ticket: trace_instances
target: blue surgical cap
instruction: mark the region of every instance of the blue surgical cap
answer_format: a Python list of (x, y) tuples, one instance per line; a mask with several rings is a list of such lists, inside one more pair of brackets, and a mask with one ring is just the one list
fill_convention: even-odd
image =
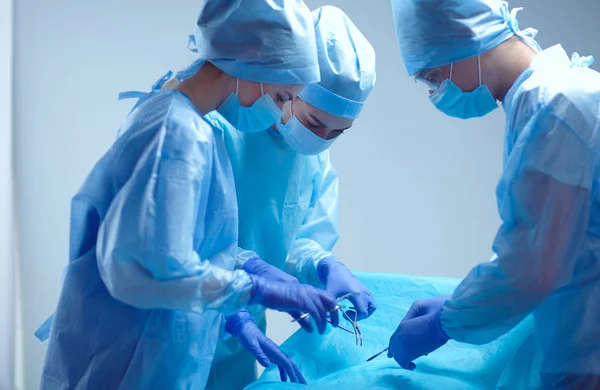
[(321, 79), (319, 83), (311, 84), (305, 87), (299, 95), (301, 99), (314, 106), (333, 115), (350, 119), (357, 118), (375, 83), (375, 53), (373, 47), (343, 11), (333, 6), (323, 6), (313, 11), (314, 22)]
[(514, 35), (518, 35), (533, 46), (540, 47), (533, 40), (537, 32), (533, 29), (519, 30), (515, 15), (521, 8), (509, 12), (507, 2), (498, 0), (391, 0), (397, 38), (403, 59), (408, 72), (412, 76), (422, 70), (446, 65), (479, 55), (497, 46)]
[(197, 21), (193, 42), (200, 59), (178, 75), (178, 79), (187, 78), (197, 71), (206, 60), (230, 76), (246, 80), (274, 84), (286, 84), (297, 85), (314, 83), (320, 80), (313, 23), (310, 11), (302, 0), (204, 0)]

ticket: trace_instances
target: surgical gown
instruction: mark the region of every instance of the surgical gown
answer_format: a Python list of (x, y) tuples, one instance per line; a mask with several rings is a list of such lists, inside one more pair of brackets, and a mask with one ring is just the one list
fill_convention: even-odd
[[(238, 267), (256, 254), (270, 264), (284, 270), (298, 278), (300, 282), (322, 287), (315, 267), (321, 259), (331, 255), (331, 251), (338, 239), (338, 177), (330, 162), (328, 150), (316, 156), (305, 156), (294, 151), (272, 130), (249, 134), (239, 132), (217, 113), (213, 112), (205, 117), (213, 125), (223, 130), (224, 139), (233, 169), (239, 209), (239, 238)], [(239, 388), (240, 384), (246, 385), (256, 378), (254, 357), (247, 353), (234, 338), (219, 343), (212, 370), (208, 388), (223, 389)], [(249, 308), (260, 329), (266, 330), (265, 310), (254, 306)], [(234, 364), (236, 368), (236, 377), (227, 374)]]
[(247, 273), (234, 270), (237, 247), (238, 212), (231, 168), (220, 131), (209, 125), (184, 94), (174, 91), (153, 92), (138, 102), (123, 125), (116, 141), (93, 169), (71, 203), (70, 257), (57, 310), (53, 321), (42, 377), (42, 389), (201, 389), (205, 386), (222, 324), (222, 313), (234, 313), (245, 305), (250, 297), (251, 283)]
[(505, 134), (504, 170), (497, 188), (498, 209), (503, 222), (493, 244), (495, 256), (491, 261), (475, 267), (457, 288), (452, 297), (445, 305), (441, 317), (442, 327), (450, 337), (456, 340), (476, 344), (487, 343), (511, 329), (532, 311), (534, 316), (535, 338), (542, 355), (541, 378), (544, 385), (556, 385), (562, 388), (578, 388), (600, 374), (600, 202), (598, 197), (600, 142), (600, 74), (586, 67), (582, 60), (570, 61), (561, 46), (554, 46), (537, 55), (529, 68), (516, 80), (503, 101), (507, 119)]

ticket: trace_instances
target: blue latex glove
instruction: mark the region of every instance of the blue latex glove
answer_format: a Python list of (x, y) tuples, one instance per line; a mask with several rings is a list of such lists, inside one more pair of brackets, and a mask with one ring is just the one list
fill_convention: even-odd
[[(269, 281), (295, 284), (299, 284), (298, 279), (269, 264), (258, 257), (253, 257), (253, 258), (245, 262), (241, 268), (248, 273), (260, 276)], [(298, 319), (303, 313), (296, 311), (287, 312), (294, 318), (297, 319), (298, 324), (311, 334), (313, 332), (313, 328), (309, 318)]]
[(291, 359), (270, 339), (257, 327), (251, 315), (245, 310), (241, 310), (236, 314), (226, 319), (226, 330), (233, 336), (237, 338), (246, 350), (253, 354), (261, 365), (266, 368), (272, 364), (276, 364), (279, 369), (281, 381), (286, 382), (289, 376), (291, 382), (308, 384), (293, 360)]
[(367, 318), (375, 312), (376, 308), (376, 302), (366, 286), (358, 280), (344, 264), (336, 260), (335, 257), (328, 257), (319, 262), (317, 268), (317, 272), (321, 281), (325, 286), (326, 291), (330, 292), (336, 299), (350, 292), (357, 292), (358, 294), (353, 296), (348, 299), (356, 309), (356, 313), (353, 311), (347, 311), (348, 316), (352, 319), (356, 318), (360, 320)]
[(309, 285), (278, 282), (272, 282), (260, 276), (249, 274), (252, 284), (251, 298), (249, 304), (259, 304), (268, 308), (289, 313), (296, 311), (310, 314), (315, 322), (319, 333), (323, 334), (326, 328), (328, 315), (329, 314), (331, 322), (334, 327), (338, 325), (339, 321), (339, 314), (338, 310), (334, 310), (337, 305), (335, 298), (329, 293)]
[(406, 315), (390, 339), (388, 354), (388, 358), (394, 358), (399, 365), (406, 369), (413, 370), (416, 366), (412, 361), (426, 355), (444, 345), (450, 339), (441, 327), (440, 318), (443, 305), (451, 297), (447, 296), (443, 297), (433, 298), (414, 302)]

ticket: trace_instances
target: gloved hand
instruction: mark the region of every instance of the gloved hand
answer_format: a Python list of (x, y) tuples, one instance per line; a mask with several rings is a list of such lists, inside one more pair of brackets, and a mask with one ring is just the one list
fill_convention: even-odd
[(356, 307), (356, 315), (354, 311), (347, 311), (347, 315), (352, 319), (362, 320), (367, 318), (375, 312), (376, 308), (376, 304), (374, 299), (366, 286), (358, 280), (344, 264), (336, 260), (335, 257), (328, 257), (319, 262), (317, 268), (317, 273), (321, 281), (325, 286), (326, 291), (330, 292), (336, 299), (350, 292), (360, 293), (347, 299)]
[(333, 326), (337, 326), (339, 322), (339, 315), (338, 310), (334, 310), (337, 304), (335, 299), (327, 292), (322, 290), (317, 289), (309, 285), (278, 282), (271, 282), (262, 277), (251, 274), (249, 274), (252, 281), (252, 288), (251, 297), (249, 304), (259, 304), (268, 308), (289, 313), (295, 311), (310, 314), (317, 325), (319, 333), (323, 334), (326, 328), (327, 320), (327, 315), (329, 312), (331, 322)]
[(247, 261), (242, 265), (242, 269), (248, 273), (263, 277), (267, 280), (275, 282), (279, 282), (292, 283), (299, 284), (299, 281), (295, 277), (288, 274), (278, 268), (267, 263), (258, 257), (254, 257)]
[(226, 330), (233, 336), (239, 339), (244, 348), (254, 355), (259, 363), (266, 368), (272, 363), (276, 364), (279, 369), (281, 381), (286, 382), (288, 375), (291, 382), (307, 384), (296, 364), (270, 339), (257, 327), (250, 313), (245, 310), (242, 310), (226, 319)]
[(389, 343), (388, 358), (394, 358), (399, 365), (406, 369), (413, 370), (416, 366), (412, 361), (422, 356), (424, 356), (444, 345), (449, 339), (441, 326), (440, 317), (444, 303), (451, 297), (447, 296), (443, 297), (432, 298), (420, 301), (415, 301), (391, 338)]
[[(269, 281), (290, 283), (295, 284), (299, 284), (298, 279), (275, 267), (267, 263), (258, 257), (254, 257), (243, 264), (242, 269), (248, 273), (260, 276)], [(294, 318), (297, 319), (298, 324), (308, 332), (313, 333), (313, 328), (309, 318), (299, 319), (302, 313), (296, 311), (287, 312)]]

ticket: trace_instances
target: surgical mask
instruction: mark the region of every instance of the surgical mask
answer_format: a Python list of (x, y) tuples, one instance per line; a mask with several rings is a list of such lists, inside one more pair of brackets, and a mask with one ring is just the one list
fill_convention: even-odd
[(301, 123), (293, 113), (293, 105), (290, 103), (291, 117), (285, 125), (281, 119), (277, 122), (276, 127), (279, 132), (290, 147), (294, 150), (304, 155), (315, 155), (320, 153), (329, 148), (336, 138), (326, 140), (313, 133)]
[(484, 116), (491, 112), (498, 107), (496, 100), (486, 86), (481, 84), (481, 74), (480, 59), (478, 55), (479, 86), (473, 92), (464, 92), (451, 80), (453, 65), (450, 65), (450, 77), (444, 81), (434, 93), (430, 95), (430, 99), (437, 109), (449, 116), (464, 119)]
[(263, 90), (263, 84), (260, 82), (261, 93), (261, 97), (254, 102), (251, 107), (245, 107), (241, 105), (238, 95), (239, 87), (239, 79), (236, 80), (236, 91), (229, 96), (218, 108), (217, 112), (221, 115), (233, 126), (241, 132), (250, 133), (263, 131), (270, 127), (278, 121), (283, 114), (283, 110), (278, 107), (269, 94), (265, 94)]

